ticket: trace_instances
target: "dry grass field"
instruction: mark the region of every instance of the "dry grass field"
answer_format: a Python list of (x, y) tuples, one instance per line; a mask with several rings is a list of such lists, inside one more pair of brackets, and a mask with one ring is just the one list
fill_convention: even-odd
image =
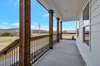
[(19, 38), (17, 37), (0, 37), (0, 51), (4, 48), (10, 44), (15, 40)]
[[(10, 36), (2, 37), (0, 35), (0, 51), (4, 48), (6, 47), (10, 44), (15, 40), (19, 38), (15, 36), (13, 37), (8, 37)], [(45, 38), (37, 41), (35, 41), (36, 43), (35, 44), (40, 45), (40, 43), (44, 43), (44, 39), (47, 41)], [(48, 35), (46, 34), (32, 34), (32, 38), (34, 36), (44, 35)], [(33, 43), (34, 44), (34, 42), (30, 42)]]
[[(19, 38), (15, 36), (13, 37), (0, 37), (0, 51), (4, 48), (8, 46), (10, 44), (15, 40)], [(38, 46), (44, 43), (48, 43), (48, 38), (43, 38), (45, 39), (40, 39), (35, 41), (35, 44), (34, 41), (30, 42), (33, 44), (34, 44), (36, 45), (34, 46)], [(71, 39), (73, 35), (74, 36), (77, 37), (74, 35), (76, 34), (64, 34), (61, 36), (65, 39)], [(32, 36), (47, 35), (47, 33), (43, 34), (44, 33), (40, 34), (34, 33), (36, 34), (32, 34)], [(56, 38), (56, 37), (55, 36), (55, 38)]]
[(73, 35), (75, 39), (76, 38), (76, 34), (62, 34), (62, 38), (65, 39), (72, 39), (72, 37)]

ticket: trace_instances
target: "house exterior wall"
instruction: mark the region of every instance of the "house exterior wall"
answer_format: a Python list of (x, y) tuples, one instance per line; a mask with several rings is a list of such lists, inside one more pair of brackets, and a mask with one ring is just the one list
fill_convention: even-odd
[[(86, 65), (87, 66), (100, 66), (100, 0), (92, 0), (88, 1), (90, 2), (90, 9), (91, 7), (90, 12), (91, 13), (90, 16), (91, 25), (90, 23), (91, 29), (90, 33), (91, 33), (90, 37), (91, 35), (90, 40), (91, 38), (90, 43), (91, 46), (89, 46), (83, 42), (83, 28), (85, 25), (83, 20), (82, 19), (82, 15), (83, 9), (81, 12), (80, 19), (79, 23), (80, 21), (79, 34), (79, 38), (78, 36), (76, 43), (77, 41), (77, 46), (80, 52), (81, 56), (82, 56), (84, 61), (85, 61)], [(84, 9), (84, 8), (87, 3), (85, 1), (85, 3), (82, 8)]]
[[(84, 42), (83, 41), (83, 28), (85, 25), (83, 19), (82, 21), (82, 17), (80, 17), (80, 21), (78, 22), (80, 22), (79, 27), (79, 38), (78, 36), (76, 43), (77, 41), (77, 46), (83, 59), (85, 62), (86, 63), (90, 62), (88, 60), (88, 59), (90, 51), (90, 47)], [(82, 16), (82, 15), (81, 14), (81, 16)]]
[(93, 66), (100, 66), (100, 0), (92, 0), (91, 5), (91, 49), (90, 58), (88, 59), (93, 60), (91, 62)]

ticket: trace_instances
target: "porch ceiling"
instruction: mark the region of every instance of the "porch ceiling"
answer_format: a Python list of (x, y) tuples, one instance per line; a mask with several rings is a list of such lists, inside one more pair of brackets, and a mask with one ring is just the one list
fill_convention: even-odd
[(54, 15), (60, 17), (62, 21), (67, 21), (78, 20), (79, 18), (80, 9), (81, 9), (82, 0), (37, 0), (40, 4), (48, 10), (52, 9), (53, 11), (54, 9)]

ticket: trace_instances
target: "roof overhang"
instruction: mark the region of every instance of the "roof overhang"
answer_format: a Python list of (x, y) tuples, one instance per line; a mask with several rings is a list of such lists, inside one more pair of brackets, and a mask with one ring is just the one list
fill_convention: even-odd
[(54, 10), (54, 15), (61, 18), (62, 21), (68, 21), (79, 20), (80, 16), (81, 15), (79, 15), (82, 8), (82, 2), (85, 0), (37, 0), (45, 9), (50, 10), (50, 9)]

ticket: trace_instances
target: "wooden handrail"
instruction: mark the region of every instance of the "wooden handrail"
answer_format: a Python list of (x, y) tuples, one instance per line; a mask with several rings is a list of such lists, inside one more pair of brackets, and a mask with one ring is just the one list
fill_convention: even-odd
[(14, 41), (9, 45), (0, 51), (0, 56), (7, 53), (8, 51), (14, 48), (19, 45), (19, 39), (18, 39)]
[(34, 40), (40, 39), (45, 37), (49, 37), (49, 35), (43, 35), (39, 36), (31, 37), (31, 41)]
[[(0, 51), (0, 56), (7, 53), (8, 51), (14, 48), (19, 45), (19, 39), (18, 39), (14, 41), (9, 45)], [(31, 41), (34, 40), (40, 39), (45, 37), (49, 37), (49, 35), (43, 35), (39, 36), (31, 37)]]
[(62, 34), (77, 34), (75, 33), (66, 33), (62, 32)]

